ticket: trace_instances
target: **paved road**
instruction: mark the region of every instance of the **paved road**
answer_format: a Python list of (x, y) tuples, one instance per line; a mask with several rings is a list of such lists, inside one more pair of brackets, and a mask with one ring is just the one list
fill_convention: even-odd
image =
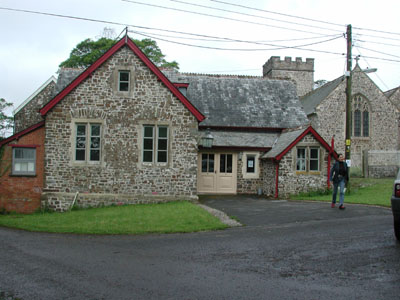
[(209, 197), (202, 202), (212, 207), (220, 209), (240, 219), (246, 226), (222, 231), (187, 234), (132, 236), (93, 236), (34, 233), (0, 228), (0, 294), (27, 299), (348, 299), (398, 299), (400, 275), (400, 244), (394, 241), (391, 212), (387, 209), (349, 205), (345, 212), (330, 208), (328, 204), (264, 200), (252, 197)]

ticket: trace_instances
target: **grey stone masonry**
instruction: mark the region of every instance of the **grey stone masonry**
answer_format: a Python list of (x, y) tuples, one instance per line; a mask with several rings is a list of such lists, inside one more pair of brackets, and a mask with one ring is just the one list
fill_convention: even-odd
[(42, 116), (40, 115), (39, 110), (46, 104), (50, 101), (54, 91), (55, 83), (54, 81), (51, 81), (36, 95), (34, 97), (15, 113), (14, 118), (14, 133), (17, 133), (43, 120)]
[[(64, 210), (69, 207), (75, 194), (79, 192), (78, 205), (83, 206), (91, 206), (116, 203), (130, 203), (155, 202), (161, 199), (174, 200), (196, 200), (197, 172), (197, 145), (198, 121), (188, 109), (128, 47), (124, 46), (105, 62), (46, 114), (45, 162), (45, 187), (41, 202), (53, 209)], [(83, 162), (75, 161), (76, 124), (87, 124), (94, 123), (101, 124), (100, 161), (96, 162), (91, 161)], [(166, 126), (168, 133), (167, 163), (143, 162), (143, 125)], [(118, 70), (131, 71), (130, 91), (125, 92), (117, 91)]]
[[(279, 196), (284, 198), (292, 194), (297, 194), (301, 192), (306, 192), (316, 190), (322, 190), (327, 188), (328, 174), (328, 153), (325, 148), (321, 147), (319, 142), (315, 139), (313, 135), (309, 133), (284, 156), (279, 163), (278, 188), (279, 192)], [(300, 147), (320, 147), (319, 158), (320, 156), (319, 165), (319, 172), (302, 172), (296, 171), (296, 162), (297, 148)], [(334, 160), (332, 160), (331, 165), (333, 164)]]
[(314, 58), (307, 58), (305, 62), (302, 61), (302, 58), (297, 57), (293, 62), (291, 57), (286, 57), (282, 61), (279, 56), (273, 56), (263, 65), (263, 76), (272, 79), (278, 79), (291, 80), (295, 82), (297, 87), (297, 93), (299, 97), (304, 95), (311, 91), (312, 91), (314, 82)]

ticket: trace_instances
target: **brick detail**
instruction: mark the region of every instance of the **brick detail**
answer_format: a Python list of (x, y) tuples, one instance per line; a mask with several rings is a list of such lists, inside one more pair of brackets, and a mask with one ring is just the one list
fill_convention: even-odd
[[(18, 140), (12, 141), (8, 144), (4, 145), (4, 153), (1, 162), (0, 175), (2, 175), (0, 178), (0, 210), (12, 211), (20, 213), (31, 213), (40, 208), (41, 202), (40, 198), (43, 188), (43, 177), (44, 155), (44, 126), (23, 136)], [(9, 144), (25, 145), (39, 145), (36, 149), (36, 176), (32, 177), (24, 176), (11, 176), (12, 158), (12, 148)]]

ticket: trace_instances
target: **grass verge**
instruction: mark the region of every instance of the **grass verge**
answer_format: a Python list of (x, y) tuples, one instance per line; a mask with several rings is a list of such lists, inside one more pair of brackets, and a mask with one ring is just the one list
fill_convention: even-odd
[[(346, 192), (345, 197), (345, 203), (363, 204), (390, 207), (391, 205), (390, 200), (392, 193), (394, 178), (375, 179), (373, 178), (350, 178), (350, 192)], [(325, 201), (332, 202), (332, 190), (304, 193), (297, 195), (292, 195), (289, 199), (298, 200), (304, 200)], [(339, 202), (339, 194), (337, 197), (337, 202)]]
[(165, 233), (177, 233), (192, 232), (223, 229), (228, 227), (217, 218), (211, 215), (203, 209), (189, 202), (168, 202), (170, 203), (117, 206), (76, 210), (64, 213), (47, 212), (28, 215), (16, 214), (0, 215), (0, 226), (9, 227), (33, 231), (60, 233), (91, 234), (130, 234)]

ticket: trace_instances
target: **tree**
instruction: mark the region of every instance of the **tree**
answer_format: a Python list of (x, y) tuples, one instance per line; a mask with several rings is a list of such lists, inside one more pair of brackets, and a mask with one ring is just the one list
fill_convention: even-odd
[[(86, 68), (95, 62), (102, 55), (114, 45), (117, 41), (104, 37), (102, 37), (95, 41), (89, 38), (79, 43), (70, 53), (70, 57), (59, 65), (59, 67)], [(165, 60), (165, 56), (157, 45), (156, 41), (149, 39), (145, 39), (141, 40), (133, 40), (133, 41), (157, 67), (165, 67), (179, 70), (179, 64), (175, 61), (169, 62)]]
[(13, 128), (13, 117), (6, 115), (5, 110), (13, 105), (12, 103), (7, 102), (4, 98), (0, 98), (0, 141), (6, 134), (7, 130)]

